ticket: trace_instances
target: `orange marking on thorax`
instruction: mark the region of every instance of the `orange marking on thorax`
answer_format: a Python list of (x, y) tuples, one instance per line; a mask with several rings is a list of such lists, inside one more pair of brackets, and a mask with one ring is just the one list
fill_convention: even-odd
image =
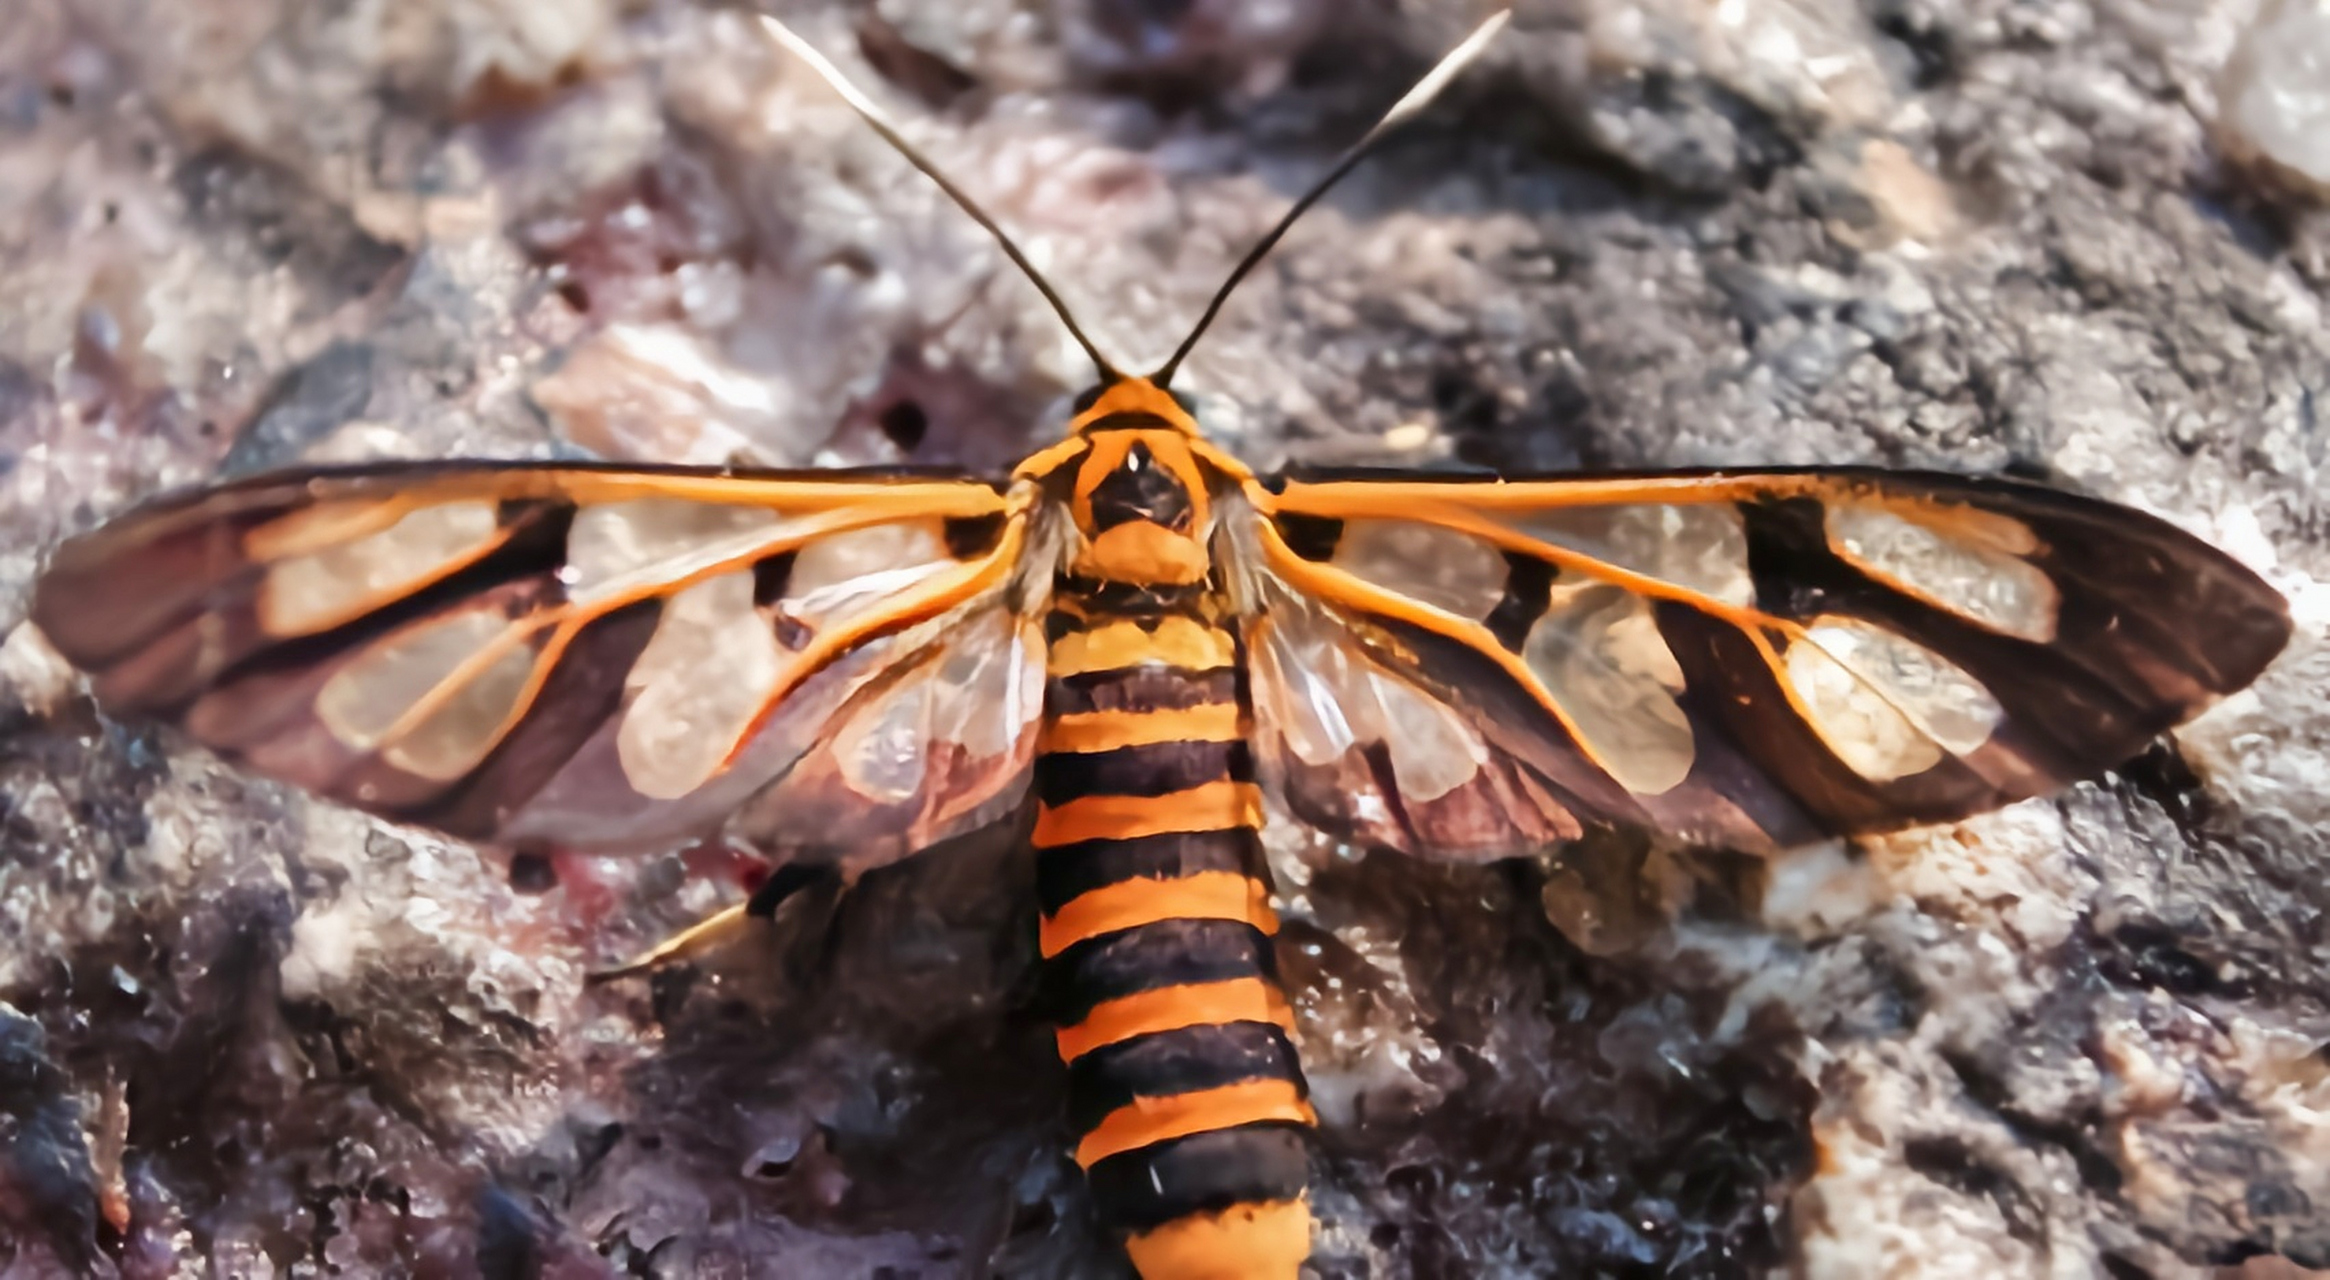
[(1054, 715), (1048, 719), (1039, 736), (1039, 752), (1091, 753), (1170, 742), (1233, 742), (1245, 735), (1237, 706), (1228, 702), (1187, 708), (1140, 711), (1098, 711)]
[(1107, 1157), (1176, 1138), (1253, 1123), (1285, 1121), (1315, 1126), (1317, 1116), (1290, 1080), (1264, 1078), (1189, 1093), (1158, 1097), (1140, 1097), (1110, 1113), (1079, 1143), (1074, 1157), (1086, 1168)]
[(1042, 479), (1079, 460), (1090, 446), (1079, 436), (1071, 436), (1026, 457), (1013, 469), (1014, 479)]
[(1210, 556), (1198, 538), (1143, 521), (1120, 524), (1099, 534), (1074, 556), (1072, 571), (1095, 580), (1162, 585), (1185, 585), (1202, 581), (1210, 570)]
[(1161, 921), (1184, 919), (1216, 919), (1246, 922), (1266, 934), (1275, 934), (1279, 923), (1269, 904), (1269, 888), (1261, 881), (1236, 871), (1207, 871), (1172, 879), (1135, 878), (1091, 890), (1066, 903), (1057, 914), (1041, 918), (1039, 950), (1046, 960), (1087, 939)]
[(1123, 467), (1136, 445), (1145, 449), (1157, 467), (1172, 474), (1189, 492), (1199, 524), (1206, 511), (1207, 496), (1189, 437), (1183, 431), (1148, 428), (1095, 430), (1088, 438), (1088, 450), (1079, 461), (1074, 495), (1080, 517), (1088, 515), (1091, 495), (1106, 477)]
[(1126, 1239), (1127, 1254), (1143, 1280), (1295, 1280), (1310, 1252), (1312, 1220), (1306, 1200), (1235, 1204), (1216, 1212), (1178, 1219)]
[(1039, 806), (1031, 843), (1040, 849), (1092, 839), (1131, 839), (1150, 835), (1261, 826), (1260, 790), (1253, 784), (1222, 779), (1162, 796), (1091, 795), (1079, 798), (1057, 807)]
[(1093, 1051), (1134, 1037), (1187, 1027), (1250, 1022), (1270, 1023), (1292, 1033), (1293, 1015), (1283, 994), (1261, 978), (1243, 977), (1216, 982), (1155, 989), (1098, 1004), (1080, 1023), (1055, 1032), (1062, 1062), (1071, 1063)]

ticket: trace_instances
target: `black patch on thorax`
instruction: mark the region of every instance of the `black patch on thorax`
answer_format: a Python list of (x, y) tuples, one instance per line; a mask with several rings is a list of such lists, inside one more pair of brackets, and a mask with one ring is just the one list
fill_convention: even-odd
[(1144, 443), (1134, 443), (1120, 464), (1097, 483), (1090, 496), (1095, 532), (1143, 519), (1178, 532), (1189, 532), (1192, 519), (1192, 498), (1187, 488), (1172, 471), (1160, 465)]

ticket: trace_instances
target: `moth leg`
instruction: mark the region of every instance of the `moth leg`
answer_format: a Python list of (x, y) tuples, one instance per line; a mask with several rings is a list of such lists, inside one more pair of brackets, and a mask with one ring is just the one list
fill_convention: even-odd
[(784, 902), (803, 889), (834, 878), (837, 872), (830, 866), (789, 863), (775, 870), (747, 900), (731, 905), (675, 933), (613, 967), (592, 971), (586, 980), (595, 984), (643, 974), (670, 964), (694, 962), (735, 942), (752, 921), (769, 921)]
[(586, 981), (597, 984), (640, 975), (673, 963), (692, 962), (733, 942), (742, 931), (748, 917), (748, 902), (733, 904), (675, 933), (617, 965), (592, 971), (586, 977)]
[(774, 870), (744, 904), (745, 913), (756, 918), (771, 919), (781, 905), (802, 890), (821, 883), (836, 882), (841, 878), (839, 869), (831, 864), (819, 863), (788, 862)]

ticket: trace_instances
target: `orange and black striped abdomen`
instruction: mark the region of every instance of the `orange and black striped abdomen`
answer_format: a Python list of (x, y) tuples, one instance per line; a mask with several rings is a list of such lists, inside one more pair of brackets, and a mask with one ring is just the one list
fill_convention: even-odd
[(1045, 981), (1069, 1075), (1070, 1117), (1098, 1209), (1145, 1277), (1293, 1277), (1309, 1248), (1307, 1127), (1314, 1123), (1271, 948), (1276, 926), (1258, 831), (1261, 811), (1245, 729), (1236, 643), (1231, 635), (1183, 608), (1122, 612), (1121, 595), (1067, 593), (1053, 619), (1045, 730), (1036, 767), (1038, 885)]

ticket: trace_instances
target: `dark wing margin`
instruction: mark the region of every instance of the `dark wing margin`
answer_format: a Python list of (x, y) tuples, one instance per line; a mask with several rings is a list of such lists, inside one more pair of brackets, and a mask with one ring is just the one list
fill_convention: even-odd
[(1688, 841), (1751, 850), (1958, 818), (2057, 789), (2132, 756), (2153, 737), (2252, 681), (2286, 644), (2292, 626), (2283, 596), (2235, 560), (2166, 522), (2128, 508), (2024, 483), (1872, 469), (1832, 468), (1497, 480), (1388, 474), (1365, 478), (1276, 478), (1250, 486), (1256, 599), (1250, 604), (1258, 746), (1297, 814), (1349, 835), (1415, 851), (1461, 857), (1523, 852), (1593, 825), (1654, 829)]
[(762, 792), (786, 793), (822, 822), (817, 837), (927, 842), (1023, 783), (1039, 713), (1026, 694), (1041, 683), (1040, 608), (1018, 575), (1026, 507), (987, 481), (880, 472), (771, 473), (518, 464), (401, 464), (265, 477), (161, 499), (60, 547), (34, 591), (32, 618), (115, 715), (161, 718), (248, 768), (390, 818), (473, 839), (637, 848), (705, 832)]

